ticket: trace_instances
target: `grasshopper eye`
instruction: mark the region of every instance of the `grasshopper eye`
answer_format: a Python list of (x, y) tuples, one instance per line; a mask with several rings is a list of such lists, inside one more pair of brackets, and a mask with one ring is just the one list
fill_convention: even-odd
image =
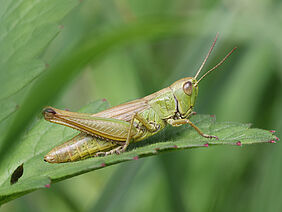
[(183, 89), (184, 93), (190, 96), (192, 95), (193, 87), (192, 83), (190, 82), (192, 81), (187, 81), (189, 82), (185, 82), (183, 86)]

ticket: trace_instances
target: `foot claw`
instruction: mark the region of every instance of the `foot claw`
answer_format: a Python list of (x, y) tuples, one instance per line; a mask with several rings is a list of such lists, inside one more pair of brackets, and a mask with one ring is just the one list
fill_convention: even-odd
[(209, 135), (204, 134), (203, 136), (206, 138), (211, 138), (209, 139), (215, 138), (216, 140), (220, 140), (219, 139), (217, 136)]
[(196, 112), (192, 112), (191, 115), (196, 115), (198, 113)]
[(216, 136), (211, 136), (211, 138), (216, 138), (214, 139), (218, 140), (220, 139)]
[(118, 147), (106, 152), (98, 152), (93, 156), (96, 157), (100, 157), (100, 156), (102, 157), (114, 154), (117, 154), (118, 155), (124, 152), (126, 148), (123, 146), (118, 146)]

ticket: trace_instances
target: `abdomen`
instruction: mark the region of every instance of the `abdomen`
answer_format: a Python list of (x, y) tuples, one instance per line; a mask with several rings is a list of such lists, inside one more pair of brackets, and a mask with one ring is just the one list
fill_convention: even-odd
[(94, 156), (97, 152), (104, 152), (118, 146), (118, 144), (110, 141), (105, 140), (81, 133), (80, 134), (76, 136), (70, 140), (52, 149), (44, 158), (44, 160), (50, 163), (59, 163), (76, 161)]

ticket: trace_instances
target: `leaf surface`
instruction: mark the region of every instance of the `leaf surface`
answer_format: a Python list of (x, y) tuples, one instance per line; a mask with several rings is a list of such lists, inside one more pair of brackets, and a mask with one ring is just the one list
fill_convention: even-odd
[(9, 0), (0, 0), (0, 50), (0, 110), (0, 150), (3, 145), (3, 141), (12, 118), (14, 114), (20, 107), (26, 92), (32, 83), (46, 68), (46, 63), (39, 57), (43, 50), (52, 39), (60, 32), (59, 23), (64, 16), (80, 2), (73, 0), (64, 0), (60, 1), (48, 0), (37, 1), (31, 0), (21, 0), (17, 1)]
[[(4, 150), (4, 139), (10, 126), (16, 112), (20, 108), (24, 97), (33, 82), (46, 68), (46, 63), (40, 57), (44, 49), (56, 36), (60, 31), (59, 23), (66, 14), (72, 10), (75, 6), (80, 3), (76, 0), (64, 0), (60, 1), (50, 0), (43, 0), (39, 1), (29, 0), (21, 0), (17, 1), (9, 0), (0, 0), (0, 52), (0, 142), (0, 150)], [(9, 191), (18, 195), (39, 187), (50, 180), (46, 178), (34, 177), (24, 182), (21, 188), (17, 187), (11, 187)], [(10, 156), (0, 160), (4, 163), (0, 167), (0, 181), (1, 189), (7, 174), (10, 173), (10, 168), (16, 167), (19, 161), (15, 162)], [(23, 150), (27, 153), (27, 149)], [(21, 156), (22, 152), (18, 154)]]

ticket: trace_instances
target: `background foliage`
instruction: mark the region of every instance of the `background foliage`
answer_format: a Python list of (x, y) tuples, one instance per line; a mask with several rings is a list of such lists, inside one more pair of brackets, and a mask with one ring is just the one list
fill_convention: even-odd
[[(113, 106), (154, 92), (184, 76), (193, 76), (203, 59), (216, 33), (221, 33), (215, 50), (206, 66), (206, 70), (220, 59), (234, 46), (240, 47), (227, 63), (201, 83), (196, 108), (197, 113), (216, 114), (218, 121), (234, 121), (252, 123), (254, 127), (277, 130), (278, 138), (282, 128), (282, 100), (281, 96), (282, 66), (280, 57), (282, 53), (281, 2), (264, 0), (214, 1), (157, 0), (153, 1), (110, 0), (102, 1), (55, 1), (47, 0), (37, 7), (33, 7), (37, 1), (21, 1), (15, 6), (10, 1), (1, 0), (0, 20), (4, 20), (7, 25), (1, 25), (1, 64), (7, 64), (1, 67), (1, 111), (7, 112), (0, 114), (2, 152), (5, 145), (3, 133), (7, 131), (7, 136), (20, 128), (27, 130), (21, 125), (9, 125), (15, 110), (19, 110), (28, 114), (15, 117), (24, 124), (32, 113), (38, 114), (43, 105), (50, 104), (59, 108), (67, 108), (74, 111), (95, 99), (106, 98)], [(282, 146), (278, 145), (259, 145), (236, 148), (223, 146), (168, 153), (158, 156), (109, 167), (55, 184), (48, 188), (40, 190), (8, 203), (2, 207), (2, 211), (48, 211), (52, 210), (71, 211), (203, 211), (281, 211), (281, 152)], [(16, 80), (18, 87), (9, 88), (9, 80)], [(17, 79), (17, 71), (26, 73), (26, 78)], [(24, 43), (28, 48), (16, 48), (19, 43)], [(11, 32), (11, 36), (5, 40), (4, 32)], [(38, 38), (28, 42), (31, 35)], [(34, 64), (34, 69), (30, 70), (30, 64)], [(21, 35), (17, 30), (26, 32)], [(27, 65), (21, 61), (29, 61)]]

